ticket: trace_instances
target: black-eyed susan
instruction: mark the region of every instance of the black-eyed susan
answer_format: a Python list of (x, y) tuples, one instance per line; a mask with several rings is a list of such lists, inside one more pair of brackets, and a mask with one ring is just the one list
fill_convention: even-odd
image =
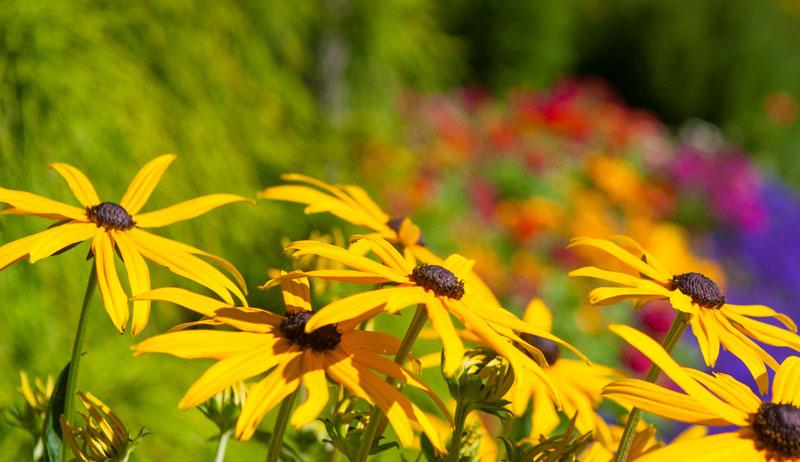
[[(223, 259), (191, 246), (147, 232), (147, 228), (157, 228), (196, 217), (222, 205), (250, 200), (240, 196), (229, 194), (212, 194), (185, 201), (159, 210), (140, 213), (165, 171), (174, 159), (175, 155), (163, 155), (149, 162), (139, 171), (118, 203), (101, 201), (92, 184), (81, 171), (67, 164), (57, 163), (49, 165), (65, 179), (69, 187), (82, 207), (70, 205), (27, 192), (0, 188), (0, 202), (10, 205), (0, 213), (14, 215), (32, 215), (57, 220), (56, 225), (38, 233), (11, 242), (0, 247), (0, 270), (26, 257), (33, 263), (86, 240), (92, 240), (91, 248), (94, 256), (98, 284), (105, 308), (113, 323), (120, 332), (124, 332), (129, 316), (128, 297), (118, 277), (114, 257), (115, 249), (123, 261), (128, 277), (131, 296), (150, 290), (150, 275), (145, 259), (167, 268), (176, 274), (194, 281), (210, 289), (228, 302), (233, 303), (231, 293), (244, 302), (244, 294), (240, 288), (216, 268), (197, 256), (209, 259), (228, 270), (244, 289), (244, 280), (233, 265)], [(146, 326), (150, 309), (150, 301), (141, 300), (133, 303), (132, 335), (138, 335)]]
[(291, 423), (298, 428), (316, 419), (328, 404), (329, 398), (327, 377), (342, 385), (355, 395), (377, 405), (386, 414), (400, 441), (405, 446), (412, 445), (414, 438), (412, 424), (418, 424), (438, 450), (444, 450), (444, 445), (424, 412), (376, 374), (381, 374), (425, 391), (446, 414), (444, 405), (427, 385), (405, 369), (382, 355), (395, 353), (401, 344), (397, 338), (383, 333), (357, 330), (358, 320), (333, 324), (308, 332), (305, 326), (319, 314), (311, 311), (309, 281), (304, 278), (284, 279), (282, 287), (286, 308), (285, 317), (256, 308), (232, 307), (225, 302), (177, 288), (156, 289), (136, 298), (169, 301), (204, 315), (215, 322), (236, 329), (232, 331), (201, 329), (177, 331), (153, 337), (133, 347), (136, 353), (166, 353), (183, 358), (205, 358), (217, 360), (188, 390), (178, 405), (183, 409), (199, 405), (233, 384), (267, 373), (265, 377), (250, 387), (235, 429), (235, 436), (241, 440), (249, 440), (265, 415), (274, 407), (297, 390), (301, 383), (307, 390), (307, 398), (293, 413)]
[(800, 357), (794, 356), (788, 358), (779, 366), (772, 384), (772, 396), (770, 401), (763, 401), (746, 386), (730, 376), (719, 373), (712, 375), (679, 365), (654, 341), (644, 334), (628, 326), (612, 325), (610, 329), (651, 359), (683, 392), (674, 391), (639, 379), (623, 379), (607, 386), (602, 395), (623, 404), (631, 405), (672, 420), (705, 425), (737, 426), (735, 430), (691, 440), (678, 442), (636, 458), (637, 462), (663, 462), (686, 461), (708, 462), (749, 461), (779, 462), (800, 461)]
[[(762, 305), (736, 305), (728, 303), (724, 294), (715, 282), (701, 273), (691, 272), (676, 274), (667, 270), (659, 261), (630, 238), (619, 236), (609, 240), (586, 238), (575, 238), (570, 243), (569, 247), (586, 246), (602, 250), (631, 271), (611, 271), (592, 266), (583, 267), (569, 272), (571, 276), (588, 277), (619, 284), (615, 287), (598, 287), (589, 292), (590, 302), (595, 305), (608, 305), (630, 298), (638, 303), (667, 298), (674, 309), (690, 317), (689, 324), (698, 342), (706, 365), (713, 367), (718, 357), (720, 347), (724, 347), (742, 361), (755, 379), (762, 394), (767, 392), (768, 380), (765, 365), (777, 370), (778, 362), (753, 340), (770, 345), (785, 347), (800, 351), (800, 337), (796, 334), (797, 326), (789, 317)], [(786, 329), (754, 319), (772, 317), (784, 325)]]
[[(609, 441), (611, 437), (609, 427), (595, 411), (601, 400), (601, 392), (604, 386), (623, 375), (620, 371), (604, 366), (595, 364), (589, 365), (583, 361), (561, 357), (559, 346), (551, 340), (522, 332), (521, 338), (541, 351), (544, 355), (548, 365), (543, 371), (551, 383), (562, 393), (561, 410), (566, 416), (575, 416), (575, 427), (580, 433), (593, 432), (595, 440)], [(552, 400), (541, 382), (530, 376), (524, 376), (515, 382), (506, 398), (510, 401), (511, 410), (517, 415), (523, 415), (528, 405), (529, 401), (533, 401), (531, 430), (530, 437), (535, 441), (542, 435), (550, 435), (561, 423), (558, 406)], [(546, 332), (552, 332), (552, 314), (541, 299), (535, 298), (528, 305), (523, 316), (524, 321)]]
[[(606, 441), (597, 438), (597, 435), (593, 435), (593, 441), (580, 456), (581, 462), (612, 462), (623, 432), (623, 428), (615, 425), (609, 425), (611, 439)], [(638, 461), (641, 456), (665, 446), (664, 442), (658, 441), (656, 428), (640, 420), (627, 457), (627, 461)], [(694, 424), (673, 438), (671, 443), (676, 443), (693, 440), (707, 436), (707, 427)]]
[[(374, 232), (374, 236), (379, 236), (392, 244), (400, 247), (406, 259), (414, 264), (422, 262), (441, 266), (444, 260), (430, 250), (422, 236), (420, 228), (407, 217), (392, 217), (381, 209), (362, 187), (354, 185), (333, 185), (298, 173), (282, 174), (282, 179), (300, 184), (281, 185), (266, 188), (257, 195), (261, 198), (288, 201), (307, 205), (303, 212), (309, 214), (326, 212), (354, 225), (366, 227)], [(463, 278), (471, 284), (474, 292), (480, 292), (483, 298), (499, 304), (491, 289), (471, 269), (463, 274)]]
[[(574, 347), (548, 332), (531, 326), (500, 306), (482, 297), (480, 291), (474, 291), (470, 280), (464, 280), (464, 275), (471, 270), (474, 261), (453, 253), (440, 265), (422, 263), (417, 265), (407, 259), (385, 240), (377, 236), (364, 236), (372, 251), (382, 262), (377, 261), (341, 248), (313, 241), (298, 241), (286, 247), (295, 258), (311, 254), (337, 261), (352, 269), (293, 272), (267, 282), (262, 288), (269, 288), (287, 279), (309, 276), (313, 277), (354, 283), (385, 284), (390, 286), (357, 294), (332, 302), (318, 312), (305, 327), (308, 332), (326, 325), (373, 316), (382, 311), (392, 313), (414, 304), (424, 306), (432, 326), (442, 340), (444, 357), (443, 370), (446, 375), (452, 375), (461, 363), (465, 348), (449, 315), (454, 315), (469, 332), (482, 343), (507, 359), (518, 374), (533, 373), (546, 384), (551, 395), (557, 402), (559, 393), (552, 386), (538, 363), (513, 345), (527, 343), (516, 334), (522, 332), (545, 338), (565, 346), (583, 357)], [(528, 345), (528, 350), (544, 365), (544, 357), (538, 349)]]

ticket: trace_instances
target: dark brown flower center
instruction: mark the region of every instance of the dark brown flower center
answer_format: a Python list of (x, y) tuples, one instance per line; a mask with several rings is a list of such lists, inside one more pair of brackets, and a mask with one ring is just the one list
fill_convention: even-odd
[(409, 278), (419, 286), (432, 291), (439, 296), (443, 296), (457, 300), (461, 299), (464, 294), (464, 282), (459, 280), (454, 274), (445, 268), (437, 265), (420, 264), (413, 269)]
[[(401, 226), (406, 217), (396, 217), (389, 220), (387, 224), (392, 230), (399, 234)], [(416, 243), (416, 244), (421, 246), (425, 246), (426, 244), (421, 234), (420, 235)]]
[(127, 230), (133, 227), (135, 223), (131, 215), (120, 205), (112, 202), (103, 202), (98, 205), (87, 207), (86, 211), (88, 219), (94, 223), (99, 227), (102, 226), (108, 230), (112, 229), (117, 230)]
[(760, 444), (759, 448), (767, 450), (769, 454), (778, 459), (785, 458), (791, 459), (800, 457), (800, 408), (789, 404), (779, 404), (766, 402), (761, 404), (758, 411), (751, 416), (751, 425), (756, 437), (756, 441)]
[(298, 311), (294, 312), (287, 312), (284, 319), (280, 325), (280, 332), (289, 340), (302, 348), (310, 348), (316, 351), (321, 351), (334, 349), (339, 345), (342, 335), (337, 329), (336, 325), (327, 325), (319, 328), (310, 333), (305, 333), (305, 326), (314, 313), (310, 311)]
[(551, 367), (560, 357), (560, 349), (557, 343), (545, 338), (526, 333), (522, 333), (518, 336), (531, 346), (532, 346), (541, 351), (547, 362)]
[(716, 283), (704, 275), (696, 272), (690, 272), (673, 276), (672, 281), (672, 289), (677, 289), (682, 293), (690, 297), (693, 302), (705, 308), (714, 309), (720, 309), (726, 302), (726, 297)]

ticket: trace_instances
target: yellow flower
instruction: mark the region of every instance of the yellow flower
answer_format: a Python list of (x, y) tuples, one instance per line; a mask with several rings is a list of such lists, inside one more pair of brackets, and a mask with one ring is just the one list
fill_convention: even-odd
[[(196, 256), (208, 258), (228, 270), (243, 289), (245, 283), (237, 270), (227, 261), (197, 248), (147, 232), (145, 228), (157, 228), (196, 217), (222, 205), (250, 200), (239, 196), (228, 194), (213, 194), (199, 197), (156, 211), (140, 213), (165, 171), (174, 159), (175, 155), (163, 155), (147, 163), (134, 178), (119, 203), (101, 202), (92, 184), (82, 172), (68, 164), (56, 163), (49, 165), (64, 178), (82, 208), (70, 205), (27, 192), (0, 188), (0, 202), (10, 205), (1, 214), (41, 216), (58, 222), (46, 230), (8, 243), (0, 247), (0, 270), (27, 256), (31, 264), (90, 238), (95, 262), (98, 284), (105, 308), (115, 326), (120, 332), (124, 332), (129, 316), (128, 297), (119, 279), (114, 260), (115, 249), (119, 254), (127, 272), (131, 296), (150, 290), (149, 270), (145, 258), (175, 273), (192, 280), (210, 289), (227, 301), (234, 303), (229, 292), (244, 302), (242, 290), (214, 267)], [(135, 301), (133, 305), (132, 335), (138, 335), (146, 326), (150, 309), (150, 301)]]
[[(341, 248), (313, 241), (298, 241), (287, 247), (295, 258), (310, 254), (337, 261), (352, 269), (346, 270), (321, 270), (302, 272), (293, 272), (268, 282), (261, 288), (269, 288), (287, 279), (306, 276), (362, 284), (391, 284), (391, 286), (353, 295), (333, 302), (322, 308), (305, 327), (309, 332), (322, 326), (360, 318), (369, 318), (382, 311), (393, 313), (408, 306), (418, 304), (424, 305), (433, 328), (442, 340), (444, 351), (443, 372), (451, 376), (459, 366), (466, 350), (450, 317), (454, 315), (468, 331), (480, 341), (508, 360), (518, 375), (531, 372), (548, 384), (548, 391), (558, 401), (558, 392), (552, 388), (541, 367), (532, 359), (514, 346), (514, 342), (526, 344), (515, 332), (523, 332), (546, 338), (565, 346), (583, 357), (575, 348), (546, 331), (531, 326), (497, 304), (482, 297), (470, 280), (464, 280), (464, 275), (470, 271), (475, 262), (456, 254), (449, 256), (441, 265), (427, 264), (416, 265), (402, 255), (384, 239), (374, 236), (364, 236), (374, 254), (380, 258), (381, 263)], [(528, 350), (544, 363), (543, 356), (532, 346)]]
[[(579, 433), (593, 432), (595, 439), (610, 440), (609, 427), (595, 411), (600, 402), (602, 388), (613, 380), (622, 376), (621, 372), (605, 366), (587, 364), (582, 361), (561, 357), (558, 345), (548, 339), (523, 333), (520, 337), (543, 352), (548, 365), (543, 371), (550, 381), (562, 394), (561, 409), (566, 416), (571, 417), (576, 415), (575, 426)], [(541, 382), (526, 375), (516, 381), (506, 397), (511, 403), (511, 410), (518, 416), (523, 415), (529, 401), (533, 398), (532, 421), (530, 437), (536, 441), (540, 435), (550, 435), (561, 423), (557, 405), (550, 398)], [(540, 299), (533, 299), (527, 307), (523, 317), (524, 321), (546, 332), (550, 332), (552, 325), (552, 313)]]
[(74, 427), (67, 423), (65, 416), (59, 417), (64, 439), (77, 461), (86, 462), (127, 461), (129, 455), (141, 437), (147, 434), (146, 430), (142, 429), (136, 438), (131, 439), (127, 429), (123, 423), (110, 408), (90, 393), (78, 392), (79, 397), (88, 413), (80, 413), (85, 421), (85, 427)]
[[(414, 264), (418, 261), (442, 266), (442, 259), (427, 248), (419, 227), (406, 217), (391, 217), (383, 211), (361, 187), (354, 185), (332, 185), (301, 174), (292, 173), (283, 175), (281, 179), (305, 184), (275, 186), (267, 188), (259, 193), (257, 197), (306, 204), (305, 214), (328, 212), (345, 221), (375, 231), (373, 236), (379, 236), (392, 244), (401, 246), (405, 258)], [(493, 293), (471, 269), (463, 275), (465, 280), (470, 282), (475, 292), (479, 291), (484, 298), (493, 302), (499, 304)]]
[(267, 372), (265, 377), (250, 387), (235, 429), (236, 437), (241, 440), (249, 439), (265, 415), (302, 384), (308, 392), (306, 401), (294, 411), (291, 422), (297, 429), (314, 420), (327, 406), (329, 398), (326, 376), (345, 387), (355, 395), (377, 405), (386, 415), (401, 443), (408, 447), (413, 441), (412, 423), (419, 425), (437, 449), (444, 450), (444, 446), (435, 429), (420, 408), (407, 399), (396, 389), (374, 373), (379, 373), (423, 390), (446, 412), (444, 405), (430, 388), (413, 375), (383, 355), (395, 353), (401, 344), (397, 338), (383, 333), (357, 330), (358, 320), (331, 325), (309, 332), (306, 327), (318, 314), (311, 311), (309, 282), (306, 278), (285, 279), (281, 285), (286, 306), (286, 316), (281, 316), (256, 308), (238, 308), (221, 301), (177, 288), (157, 289), (136, 298), (170, 301), (211, 318), (217, 323), (237, 329), (233, 331), (200, 329), (173, 332), (153, 337), (133, 347), (137, 354), (161, 352), (184, 358), (207, 358), (217, 360), (188, 390), (178, 405), (183, 409), (199, 405), (233, 384)]
[[(763, 305), (736, 305), (727, 303), (725, 296), (716, 283), (701, 273), (691, 272), (676, 274), (669, 271), (651, 254), (645, 251), (632, 239), (620, 236), (611, 240), (587, 238), (577, 238), (572, 240), (569, 247), (584, 246), (592, 247), (604, 251), (632, 271), (626, 272), (611, 271), (592, 266), (583, 267), (570, 272), (570, 276), (591, 277), (615, 283), (619, 287), (599, 287), (591, 291), (589, 296), (591, 304), (600, 305), (614, 304), (626, 299), (632, 299), (639, 303), (660, 299), (668, 299), (673, 308), (689, 316), (691, 329), (697, 339), (706, 365), (714, 367), (721, 346), (731, 352), (743, 362), (755, 379), (762, 394), (767, 392), (768, 382), (765, 364), (774, 369), (778, 368), (777, 361), (752, 340), (758, 341), (769, 345), (787, 347), (800, 351), (800, 337), (796, 334), (797, 326), (790, 318)], [(782, 323), (789, 331), (752, 318), (773, 317)], [(621, 245), (632, 249), (635, 253), (625, 249)]]
[[(623, 428), (612, 424), (610, 428), (611, 439), (607, 441), (598, 438), (594, 435), (594, 440), (582, 454), (580, 458), (581, 462), (612, 462), (623, 433)], [(656, 438), (656, 428), (640, 420), (628, 455), (627, 461), (639, 461), (642, 455), (665, 446)], [(707, 428), (703, 426), (691, 426), (672, 439), (672, 444), (696, 439), (703, 437), (707, 434)]]
[(602, 395), (625, 405), (630, 405), (673, 420), (704, 425), (731, 425), (740, 427), (733, 431), (675, 443), (637, 458), (637, 462), (652, 462), (775, 461), (779, 462), (800, 461), (800, 356), (788, 357), (778, 368), (772, 384), (772, 400), (764, 402), (745, 385), (725, 374), (717, 373), (713, 375), (679, 366), (661, 346), (644, 334), (628, 326), (612, 325), (610, 329), (651, 359), (684, 393), (678, 392), (639, 379), (624, 379), (607, 386)]

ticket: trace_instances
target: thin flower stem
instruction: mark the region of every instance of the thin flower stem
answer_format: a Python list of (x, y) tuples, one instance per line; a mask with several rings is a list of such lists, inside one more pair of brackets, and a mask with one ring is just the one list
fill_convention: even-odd
[(299, 390), (299, 387), (285, 398), (280, 407), (278, 415), (273, 430), (271, 438), (266, 461), (269, 462), (276, 462), (279, 457), (283, 443), (283, 439), (296, 396)]
[[(88, 322), (90, 301), (97, 283), (96, 268), (92, 265), (82, 304), (81, 312), (74, 340), (66, 387), (64, 414), (69, 423), (74, 423), (72, 417), (76, 391), (75, 390), (79, 373), (80, 362), (82, 355), (83, 343)], [(60, 458), (62, 462), (66, 461), (68, 451), (66, 445), (61, 449)]]
[(234, 430), (230, 429), (220, 434), (216, 453), (215, 457), (214, 462), (224, 462), (227, 445), (230, 438)]
[(448, 457), (449, 462), (459, 462), (459, 457), (463, 432), (466, 419), (469, 411), (465, 405), (459, 400), (454, 417), (455, 422), (455, 426), (452, 434), (451, 439)]
[[(374, 439), (382, 434), (387, 424), (387, 418), (378, 406), (374, 405), (370, 414), (368, 425), (364, 432), (364, 435), (356, 457), (356, 462), (365, 462), (370, 452)], [(415, 312), (400, 346), (395, 356), (394, 362), (402, 366), (422, 329), (427, 320), (427, 312), (424, 304), (419, 304)], [(394, 384), (395, 380), (388, 376), (386, 382)]]
[[(636, 432), (636, 428), (641, 417), (641, 410), (634, 407), (631, 411), (627, 420), (614, 460), (614, 462), (626, 462)], [(671, 353), (674, 347), (677, 343), (688, 325), (690, 318), (689, 314), (678, 312), (667, 334), (662, 343), (663, 347), (667, 353)], [(659, 367), (654, 364), (650, 368), (645, 380), (648, 382), (654, 383), (658, 378), (661, 372)]]

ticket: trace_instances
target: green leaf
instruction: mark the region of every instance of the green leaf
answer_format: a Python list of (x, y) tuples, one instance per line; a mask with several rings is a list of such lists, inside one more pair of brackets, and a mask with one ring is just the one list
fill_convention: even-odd
[(45, 448), (45, 462), (59, 462), (63, 443), (63, 437), (60, 422), (60, 416), (64, 414), (67, 382), (70, 366), (70, 362), (68, 362), (58, 376), (53, 393), (48, 403), (42, 436)]

